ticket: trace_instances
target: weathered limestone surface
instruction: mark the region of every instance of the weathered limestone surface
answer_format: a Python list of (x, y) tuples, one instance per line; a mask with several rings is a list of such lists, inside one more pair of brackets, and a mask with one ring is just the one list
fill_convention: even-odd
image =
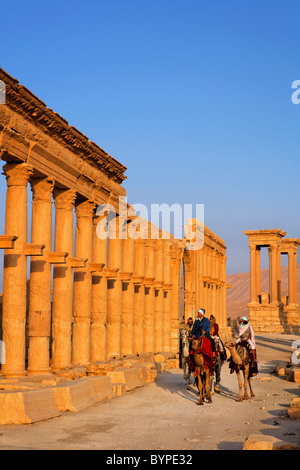
[(107, 374), (110, 378), (113, 384), (120, 383), (124, 383), (126, 386), (126, 391), (133, 390), (136, 388), (141, 387), (145, 384), (144, 383), (141, 379), (139, 370), (136, 366), (135, 368), (130, 368), (117, 369), (113, 371), (108, 372)]
[(0, 424), (29, 424), (51, 418), (60, 416), (60, 414), (56, 407), (55, 398), (53, 389), (46, 389), (42, 390), (30, 390), (19, 392), (0, 392)]
[(259, 435), (253, 434), (248, 437), (243, 446), (243, 450), (299, 450), (298, 446), (283, 441), (276, 438), (272, 436)]
[(300, 398), (296, 398), (292, 400), (290, 407), (288, 410), (288, 414), (290, 418), (295, 419), (300, 419)]
[(63, 383), (54, 388), (54, 392), (57, 410), (62, 412), (67, 411), (77, 412), (95, 404), (107, 398), (112, 398), (114, 395), (110, 378), (107, 376), (105, 377), (100, 377), (82, 378), (78, 380), (65, 383)]

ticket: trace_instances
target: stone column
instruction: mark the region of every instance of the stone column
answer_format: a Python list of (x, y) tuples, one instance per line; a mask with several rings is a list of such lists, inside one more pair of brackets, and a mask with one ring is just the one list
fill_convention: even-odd
[(144, 351), (144, 327), (145, 305), (145, 288), (144, 284), (145, 270), (145, 239), (137, 239), (135, 242), (135, 268), (134, 273), (135, 293), (134, 298), (135, 296), (134, 323), (134, 353), (136, 354)]
[(221, 269), (221, 290), (220, 294), (221, 298), (221, 317), (220, 326), (224, 329), (227, 325), (227, 300), (226, 279), (226, 256), (224, 255), (222, 256)]
[(51, 284), (52, 274), (51, 265), (49, 261), (49, 254), (52, 250), (52, 193), (54, 185), (54, 180), (51, 177), (47, 178), (31, 178), (31, 185), (33, 194), (32, 207), (32, 216), (31, 243), (45, 245), (42, 257), (31, 256), (30, 288), (29, 325), (28, 375), (34, 375), (46, 374), (51, 372), (49, 355), (50, 349), (51, 321)]
[(293, 277), (294, 281), (294, 294), (293, 301), (295, 302), (293, 303), (298, 305), (298, 291), (297, 274), (297, 248), (293, 253), (293, 261), (294, 273)]
[(203, 306), (204, 304), (204, 279), (203, 281), (204, 273), (204, 254), (203, 249), (200, 249), (199, 252), (199, 265), (200, 279), (199, 277), (200, 283), (199, 304), (199, 306)]
[(256, 296), (258, 296), (261, 292), (261, 257), (260, 259), (261, 252), (261, 248), (258, 246), (257, 245), (255, 252), (256, 260), (256, 264), (255, 268), (256, 272)]
[(203, 247), (203, 275), (204, 279), (203, 290), (203, 303), (200, 307), (200, 308), (204, 308), (207, 312), (208, 306), (208, 281), (207, 283), (208, 277), (207, 257), (207, 248), (205, 244)]
[(75, 258), (84, 258), (87, 262), (87, 268), (75, 268), (74, 273), (74, 315), (73, 332), (72, 355), (72, 365), (84, 365), (90, 362), (91, 334), (92, 289), (92, 274), (88, 264), (92, 262), (92, 222), (95, 205), (93, 201), (89, 200), (79, 200), (75, 203), (76, 217), (75, 254)]
[[(52, 317), (52, 370), (56, 372), (71, 366), (73, 299), (73, 269), (69, 262), (65, 265), (54, 265), (53, 270), (53, 294)], [(54, 251), (58, 252), (65, 252), (69, 253), (69, 257), (73, 258), (73, 209), (76, 196), (76, 192), (73, 190), (54, 188), (55, 217)]]
[(28, 180), (32, 170), (27, 164), (11, 162), (4, 165), (3, 169), (6, 176), (7, 184), (6, 203), (5, 226), (5, 234), (9, 235), (13, 234), (18, 237), (14, 244), (14, 248), (4, 252), (3, 307), (2, 328), (3, 326), (3, 339), (6, 349), (6, 364), (2, 364), (2, 374), (9, 377), (26, 375), (25, 364), (25, 334), (26, 312), (26, 294), (27, 262), (24, 247), (27, 241), (27, 188)]
[(120, 277), (120, 272), (122, 272), (122, 241), (119, 237), (119, 217), (117, 217), (116, 226), (115, 230), (109, 227), (108, 250), (108, 264), (107, 287), (107, 358), (108, 360), (114, 357), (119, 357), (121, 353), (121, 330), (122, 308), (122, 281)]
[(135, 267), (135, 241), (128, 236), (127, 238), (123, 240), (123, 251), (122, 274), (121, 273), (122, 281), (122, 306), (121, 329), (121, 355), (132, 355), (134, 352), (134, 324), (135, 302), (135, 286), (132, 279)]
[[(96, 273), (92, 274), (92, 304), (91, 327), (91, 362), (105, 362), (107, 358), (106, 355), (106, 346), (107, 304), (107, 280), (104, 270), (100, 273)], [(107, 268), (107, 246), (108, 242), (107, 238), (103, 239), (98, 237), (97, 232), (97, 225), (103, 218), (95, 216), (93, 220), (93, 263), (100, 264)]]
[(288, 252), (288, 280), (289, 288), (288, 292), (289, 298), (289, 304), (298, 304), (297, 285), (297, 252), (294, 251), (289, 249)]
[(171, 281), (172, 285), (171, 312), (171, 352), (176, 353), (179, 351), (179, 324), (181, 293), (181, 279), (182, 257), (182, 250), (178, 246), (174, 245), (171, 248)]
[(250, 302), (255, 303), (256, 303), (258, 299), (257, 296), (257, 287), (256, 268), (257, 264), (256, 257), (256, 245), (252, 244), (250, 244)]
[(171, 328), (172, 322), (171, 318), (172, 298), (171, 270), (171, 259), (170, 246), (171, 242), (169, 240), (165, 240), (163, 249), (164, 255), (164, 306), (163, 329), (163, 352), (171, 352)]
[(282, 300), (282, 299), (281, 276), (281, 251), (278, 246), (277, 253), (277, 291), (276, 289), (277, 295), (277, 300), (282, 308), (283, 305)]
[(145, 277), (144, 281), (145, 293), (145, 302), (144, 325), (144, 352), (154, 352), (154, 337), (155, 315), (155, 304), (154, 300), (155, 296), (155, 289), (153, 285), (155, 274), (155, 244), (154, 240), (145, 240)]
[(155, 289), (155, 352), (157, 353), (163, 351), (163, 329), (164, 301), (163, 284), (164, 280), (163, 249), (163, 240), (156, 240), (155, 265), (155, 279), (154, 283)]
[(277, 260), (278, 262), (277, 255), (277, 251), (278, 247), (274, 244), (275, 245), (270, 245), (269, 251), (270, 263), (270, 303), (272, 304), (276, 304), (278, 303), (277, 296), (277, 284), (278, 272)]

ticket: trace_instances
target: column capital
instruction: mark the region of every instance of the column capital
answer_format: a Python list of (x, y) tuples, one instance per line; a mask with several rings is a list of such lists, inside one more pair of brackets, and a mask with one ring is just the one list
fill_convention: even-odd
[(75, 202), (75, 206), (76, 216), (79, 218), (90, 218), (92, 219), (94, 214), (94, 210), (96, 206), (94, 201), (92, 200), (88, 200), (80, 201), (80, 200)]
[(155, 248), (157, 252), (163, 252), (164, 244), (164, 240), (160, 239), (156, 239), (155, 242)]
[(163, 251), (165, 255), (170, 255), (171, 241), (169, 240), (164, 240), (163, 247)]
[[(251, 251), (254, 250), (256, 250), (258, 247), (255, 243), (251, 242), (249, 242), (249, 247)], [(260, 250), (260, 247), (259, 248)]]
[(145, 242), (145, 248), (150, 248), (154, 250), (156, 249), (156, 245), (155, 241), (157, 240), (150, 239), (146, 239)]
[(12, 162), (8, 162), (3, 167), (3, 173), (6, 177), (8, 187), (13, 186), (27, 186), (29, 178), (32, 174), (33, 170), (31, 166), (24, 163)]
[(38, 177), (30, 177), (29, 183), (30, 181), (33, 197), (33, 202), (36, 201), (41, 200), (49, 202), (51, 202), (53, 189), (54, 187), (54, 179), (51, 177), (40, 178)]
[(71, 189), (66, 189), (54, 188), (53, 194), (54, 198), (55, 206), (56, 209), (69, 210), (73, 210), (74, 202), (75, 204), (76, 195), (76, 191)]
[(269, 253), (276, 252), (277, 252), (278, 249), (279, 251), (280, 245), (280, 244), (275, 242), (271, 242), (273, 243), (270, 243), (268, 249)]

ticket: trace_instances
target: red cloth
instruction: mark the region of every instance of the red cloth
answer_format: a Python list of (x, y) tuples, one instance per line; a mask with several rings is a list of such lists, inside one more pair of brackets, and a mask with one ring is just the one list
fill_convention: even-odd
[[(211, 343), (209, 339), (205, 337), (202, 337), (198, 339), (200, 340), (199, 348), (196, 353), (200, 353), (203, 354), (205, 367), (207, 367), (210, 369), (210, 373), (214, 372), (213, 371), (213, 355), (211, 345)], [(191, 358), (193, 362), (194, 362), (193, 351), (192, 349), (191, 353), (192, 357)], [(194, 367), (190, 369), (192, 372), (195, 368), (195, 363), (194, 363)]]

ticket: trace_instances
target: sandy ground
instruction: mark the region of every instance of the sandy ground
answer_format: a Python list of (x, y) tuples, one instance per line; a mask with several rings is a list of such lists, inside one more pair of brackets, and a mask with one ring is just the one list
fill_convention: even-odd
[(10, 425), (0, 427), (0, 449), (17, 449), (114, 450), (241, 450), (246, 438), (253, 433), (272, 436), (300, 446), (300, 421), (290, 419), (286, 413), (293, 398), (300, 396), (299, 384), (287, 381), (272, 373), (278, 361), (288, 360), (292, 351), (291, 347), (292, 341), (300, 337), (288, 335), (262, 335), (256, 337), (259, 363), (259, 375), (252, 380), (255, 397), (241, 403), (237, 403), (238, 388), (236, 375), (230, 373), (227, 362), (222, 368), (221, 381), (222, 394), (213, 394), (213, 403), (197, 406), (197, 390), (193, 387), (186, 392), (181, 369), (167, 371), (161, 374), (156, 382), (117, 398), (103, 402), (79, 413), (66, 413), (60, 417), (32, 425)]

